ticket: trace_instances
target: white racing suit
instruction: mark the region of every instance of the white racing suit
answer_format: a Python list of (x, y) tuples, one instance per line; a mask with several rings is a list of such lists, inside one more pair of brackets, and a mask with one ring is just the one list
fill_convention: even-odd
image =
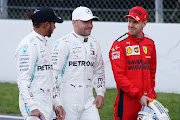
[(56, 41), (54, 44), (51, 55), (52, 55), (53, 73), (54, 79), (56, 79), (56, 83), (60, 85), (57, 86), (58, 89), (60, 87), (59, 91), (58, 91), (61, 99), (63, 108), (65, 109), (66, 115), (65, 119), (68, 120), (98, 120), (100, 119), (98, 111), (95, 104), (93, 104), (94, 99), (93, 94), (93, 87), (94, 85), (97, 95), (105, 96), (104, 95), (106, 90), (105, 87), (105, 78), (104, 65), (101, 52), (99, 43), (93, 37), (89, 36), (88, 37), (88, 41), (84, 43), (84, 38), (73, 32), (69, 34)]
[(51, 70), (52, 70), (52, 66), (50, 63), (50, 57), (48, 49), (46, 45), (46, 40), (45, 38), (34, 31), (33, 31), (23, 39), (19, 44), (17, 48), (15, 56), (16, 56), (17, 64), (17, 69), (18, 73), (17, 78), (17, 82), (19, 90), (19, 104), (20, 110), (25, 120), (28, 116), (30, 111), (37, 109), (41, 112), (42, 112), (46, 119), (47, 120), (51, 120), (51, 116), (53, 109), (53, 102), (55, 106), (60, 105), (61, 105), (60, 100), (56, 100), (59, 98), (53, 99), (53, 84)]

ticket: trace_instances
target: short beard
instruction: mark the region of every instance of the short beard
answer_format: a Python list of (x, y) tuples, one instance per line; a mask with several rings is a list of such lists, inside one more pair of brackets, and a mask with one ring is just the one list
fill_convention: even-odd
[(46, 36), (51, 37), (52, 32), (51, 28), (52, 30), (52, 26), (50, 24), (50, 27), (47, 32), (48, 35)]

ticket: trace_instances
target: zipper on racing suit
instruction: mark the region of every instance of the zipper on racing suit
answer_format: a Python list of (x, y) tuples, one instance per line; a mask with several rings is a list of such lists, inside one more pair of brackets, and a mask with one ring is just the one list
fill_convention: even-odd
[[(141, 63), (142, 69), (142, 92), (144, 96), (144, 90), (143, 88), (144, 84), (143, 73), (144, 71), (143, 70), (142, 61)], [(143, 60), (142, 58), (142, 54), (140, 42), (138, 42), (140, 53), (141, 61)]]
[[(84, 84), (84, 92), (83, 105), (85, 105), (85, 99), (86, 93), (85, 95), (86, 91), (85, 88), (86, 90), (86, 63), (85, 64), (84, 73), (84, 82), (83, 80)], [(87, 42), (83, 42), (84, 47), (85, 51), (85, 62), (86, 62), (87, 59), (87, 52), (86, 45), (84, 45), (89, 43)]]

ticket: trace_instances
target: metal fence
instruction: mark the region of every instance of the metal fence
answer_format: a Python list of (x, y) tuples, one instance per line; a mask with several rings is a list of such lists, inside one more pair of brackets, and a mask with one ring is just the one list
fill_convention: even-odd
[(90, 8), (93, 12), (93, 13), (99, 17), (101, 21), (109, 21), (124, 22), (127, 20), (122, 17), (127, 14), (131, 7), (137, 6), (141, 6), (144, 7), (147, 11), (149, 16), (148, 21), (151, 22), (155, 22), (176, 23), (180, 23), (180, 0), (0, 0), (0, 17), (3, 19), (24, 19), (24, 13), (28, 12), (32, 12), (35, 8), (42, 6), (48, 6), (53, 8), (59, 16), (66, 20), (71, 20), (71, 14), (74, 9), (79, 6), (86, 6)]

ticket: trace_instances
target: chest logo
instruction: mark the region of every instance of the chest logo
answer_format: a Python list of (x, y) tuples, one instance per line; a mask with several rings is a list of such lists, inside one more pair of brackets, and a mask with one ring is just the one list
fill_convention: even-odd
[(129, 46), (127, 49), (127, 53), (130, 54), (132, 53), (132, 50)]
[(139, 51), (139, 47), (134, 47), (134, 50), (137, 54)]
[(23, 54), (26, 54), (27, 52), (28, 46), (25, 46), (22, 51)]
[(136, 55), (140, 55), (140, 49), (139, 45), (133, 45), (131, 46), (127, 46), (126, 49), (126, 54), (127, 56)]
[(145, 46), (143, 46), (143, 50), (146, 55), (147, 53), (147, 47)]

